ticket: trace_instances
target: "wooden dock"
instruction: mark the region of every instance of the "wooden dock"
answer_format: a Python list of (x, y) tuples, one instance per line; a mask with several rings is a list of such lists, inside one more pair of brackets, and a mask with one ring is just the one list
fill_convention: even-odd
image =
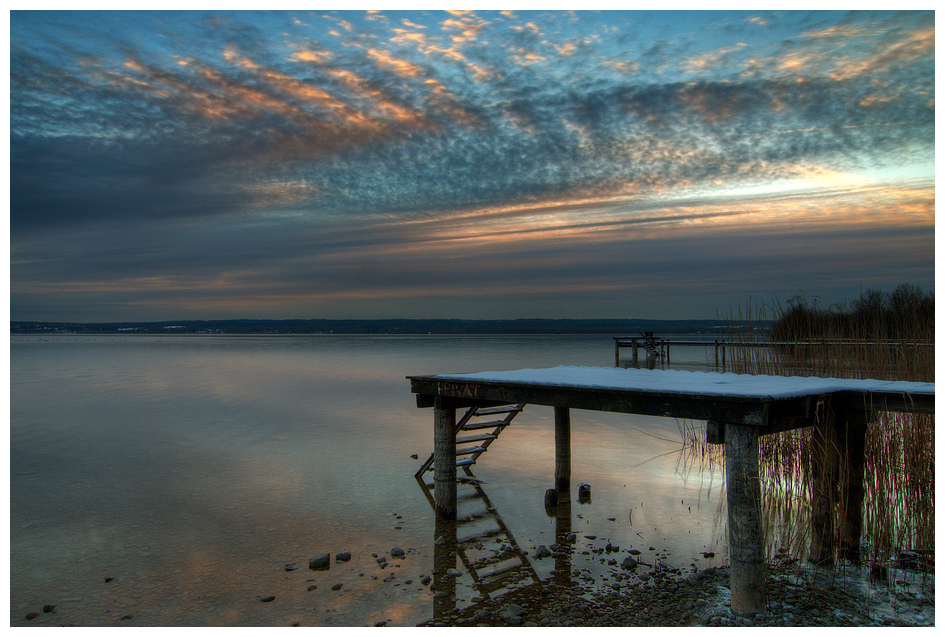
[(639, 353), (641, 349), (645, 351), (648, 360), (654, 357), (660, 358), (667, 363), (670, 363), (672, 346), (698, 346), (714, 348), (714, 359), (716, 368), (725, 367), (726, 355), (726, 348), (732, 346), (723, 339), (707, 340), (696, 340), (668, 339), (656, 336), (648, 332), (639, 336), (613, 336), (614, 344), (615, 366), (620, 366), (621, 362), (620, 348), (630, 347), (632, 351), (632, 361), (635, 365), (639, 359)]
[(862, 520), (863, 437), (874, 412), (934, 413), (934, 383), (789, 377), (596, 367), (562, 367), (558, 368), (408, 377), (419, 407), (434, 409), (434, 498), (437, 517), (455, 520), (457, 486), (456, 409), (529, 404), (554, 408), (555, 438), (555, 487), (564, 498), (570, 498), (570, 409), (609, 411), (706, 421), (708, 442), (725, 445), (732, 612), (749, 616), (764, 610), (765, 582), (761, 527), (758, 440), (761, 435), (810, 426), (823, 441), (821, 457), (815, 458), (816, 472), (823, 479), (813, 487), (811, 561), (828, 561), (837, 543), (857, 555), (861, 532), (858, 525), (845, 528), (844, 537), (836, 538), (830, 512), (838, 479), (857, 495), (846, 499), (846, 519)]
[(842, 339), (795, 341), (756, 341), (732, 342), (720, 337), (710, 340), (688, 340), (657, 337), (651, 331), (637, 336), (613, 336), (614, 344), (615, 367), (621, 365), (621, 348), (631, 347), (632, 353), (632, 361), (635, 365), (639, 359), (639, 352), (642, 348), (649, 357), (658, 357), (668, 364), (671, 358), (671, 346), (699, 346), (714, 349), (714, 368), (724, 370), (726, 366), (727, 350), (731, 348), (793, 348), (833, 346), (880, 347), (934, 347), (934, 340), (921, 340), (904, 342), (897, 340), (882, 340)]

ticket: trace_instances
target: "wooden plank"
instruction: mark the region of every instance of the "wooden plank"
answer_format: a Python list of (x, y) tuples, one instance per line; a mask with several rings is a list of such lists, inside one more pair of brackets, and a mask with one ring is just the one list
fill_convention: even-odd
[(592, 388), (460, 379), (437, 379), (433, 377), (409, 377), (412, 391), (417, 394), (452, 398), (463, 405), (481, 401), (511, 402), (581, 409), (730, 422), (760, 426), (767, 422), (771, 403), (776, 402), (776, 410), (803, 411), (806, 406), (806, 399), (788, 399), (776, 401), (765, 398), (737, 396), (705, 396), (694, 394), (603, 388)]
[(468, 455), (473, 454), (477, 454), (485, 451), (485, 448), (478, 446), (477, 447), (465, 448), (455, 450), (455, 456)]
[(482, 434), (478, 435), (463, 437), (457, 437), (456, 441), (456, 445), (487, 440), (492, 440), (497, 438), (498, 436), (494, 434)]
[(496, 421), (480, 422), (467, 422), (462, 429), (465, 431), (470, 431), (490, 428), (494, 428), (499, 426), (503, 426), (507, 424), (505, 420), (494, 420)]
[(863, 412), (884, 411), (904, 413), (935, 413), (935, 398), (934, 393), (869, 392), (842, 391), (832, 395), (831, 400), (836, 409), (844, 411), (859, 411)]
[(502, 414), (521, 412), (523, 408), (518, 405), (508, 405), (506, 406), (478, 408), (477, 414), (478, 416)]

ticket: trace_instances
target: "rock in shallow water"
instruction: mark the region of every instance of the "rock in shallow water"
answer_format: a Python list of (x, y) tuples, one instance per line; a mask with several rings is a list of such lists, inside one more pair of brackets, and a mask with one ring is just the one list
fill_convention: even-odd
[(585, 502), (590, 501), (591, 497), (591, 485), (587, 483), (582, 483), (578, 485), (578, 502)]

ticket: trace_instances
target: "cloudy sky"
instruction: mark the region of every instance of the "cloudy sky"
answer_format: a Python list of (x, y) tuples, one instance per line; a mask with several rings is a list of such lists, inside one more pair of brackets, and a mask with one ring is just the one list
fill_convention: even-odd
[(853, 300), (866, 288), (892, 289), (902, 282), (934, 287), (934, 14), (930, 12), (575, 12), (307, 11), (273, 12), (12, 12), (10, 16), (10, 275), (12, 319), (93, 321), (204, 318), (714, 318), (748, 302), (784, 300), (800, 293), (823, 304)]

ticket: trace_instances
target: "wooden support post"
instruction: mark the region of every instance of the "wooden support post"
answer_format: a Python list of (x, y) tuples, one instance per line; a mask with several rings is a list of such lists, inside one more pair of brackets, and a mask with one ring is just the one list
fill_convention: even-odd
[(638, 342), (635, 338), (631, 340), (632, 348), (632, 360), (635, 365), (638, 360)]
[(434, 411), (434, 495), (436, 516), (445, 519), (455, 519), (457, 509), (456, 454), (456, 416), (455, 407), (447, 399), (437, 396), (435, 400)]
[(724, 444), (725, 440), (725, 425), (723, 422), (707, 421), (706, 426), (706, 442), (710, 444)]
[(765, 571), (761, 526), (758, 437), (758, 428), (725, 422), (724, 430), (725, 442), (725, 458), (730, 558), (731, 611), (739, 615), (752, 616), (764, 610), (765, 597)]
[(831, 565), (834, 561), (835, 535), (834, 514), (837, 502), (839, 470), (840, 444), (836, 419), (828, 404), (821, 408), (818, 421), (813, 430), (810, 447), (811, 451), (810, 466), (812, 480), (811, 489), (811, 541), (809, 562), (821, 565)]
[[(847, 558), (856, 566), (860, 566), (860, 542), (862, 533), (863, 517), (862, 507), (864, 498), (865, 442), (869, 416), (865, 411), (850, 411), (843, 415), (840, 431), (842, 440), (840, 463), (842, 513), (839, 538), (841, 556)], [(840, 425), (841, 418), (837, 418)]]
[(569, 493), (571, 470), (571, 440), (570, 413), (568, 407), (554, 407), (555, 423), (555, 488), (559, 494), (559, 503), (564, 495), (566, 499)]

